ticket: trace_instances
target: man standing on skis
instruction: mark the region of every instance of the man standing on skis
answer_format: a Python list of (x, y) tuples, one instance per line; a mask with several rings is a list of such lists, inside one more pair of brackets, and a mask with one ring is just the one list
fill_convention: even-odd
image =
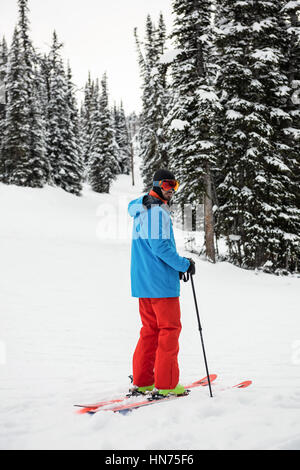
[(133, 356), (133, 383), (137, 391), (143, 393), (157, 389), (159, 394), (164, 395), (172, 394), (179, 395), (184, 393), (184, 388), (179, 382), (179, 370), (177, 357), (179, 350), (179, 337), (181, 330), (179, 294), (180, 296), (180, 273), (188, 272), (194, 275), (195, 267), (193, 260), (182, 257), (177, 253), (170, 213), (169, 203), (179, 185), (173, 173), (165, 169), (157, 171), (154, 176), (152, 190), (147, 194), (131, 202), (128, 209), (130, 215), (134, 218), (131, 257), (131, 277), (132, 297), (139, 297), (139, 308), (142, 324), (139, 340)]

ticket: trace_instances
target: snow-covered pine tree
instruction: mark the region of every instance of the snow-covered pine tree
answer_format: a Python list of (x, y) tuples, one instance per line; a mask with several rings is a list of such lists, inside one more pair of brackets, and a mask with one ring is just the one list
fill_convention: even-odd
[(115, 104), (113, 113), (114, 115), (114, 121), (115, 139), (117, 147), (118, 159), (121, 174), (129, 175), (130, 171), (130, 156), (131, 152), (130, 147), (129, 135), (123, 103), (121, 102), (119, 109)]
[(115, 151), (117, 156), (117, 159), (120, 170), (120, 174), (122, 174), (122, 159), (121, 152), (119, 144), (119, 138), (120, 134), (119, 127), (119, 110), (115, 102), (114, 105), (112, 112), (113, 118), (114, 138)]
[(140, 119), (138, 115), (133, 111), (127, 118), (127, 126), (129, 135), (130, 149), (130, 170), (132, 178), (132, 185), (135, 186), (135, 159), (140, 153), (140, 141), (139, 137), (140, 131)]
[(140, 127), (140, 116), (137, 115), (136, 112), (133, 112), (128, 115), (126, 120), (127, 122), (127, 126), (129, 133), (129, 137), (135, 141), (135, 143), (138, 143), (138, 138)]
[(78, 119), (78, 132), (80, 155), (80, 159), (82, 166), (82, 181), (85, 182), (87, 181), (87, 167), (84, 160), (84, 150), (86, 142), (85, 134), (83, 129), (84, 113), (84, 108), (83, 103), (82, 101), (79, 108)]
[(2, 179), (3, 170), (1, 170), (2, 161), (1, 154), (2, 143), (4, 130), (5, 117), (6, 95), (6, 79), (7, 69), (8, 53), (8, 49), (5, 37), (4, 36), (0, 43), (0, 182)]
[(83, 152), (86, 182), (91, 183), (91, 178), (92, 174), (91, 172), (92, 154), (93, 156), (93, 164), (96, 165), (96, 156), (98, 155), (100, 146), (101, 126), (100, 97), (100, 90), (99, 79), (92, 80), (89, 72), (88, 82), (86, 83), (85, 90), (84, 100), (82, 108), (81, 121)]
[(44, 86), (44, 94), (43, 99), (45, 104), (45, 108), (47, 107), (46, 105), (50, 100), (50, 87), (51, 67), (52, 63), (50, 58), (50, 54), (44, 54), (39, 56), (40, 70), (41, 75), (42, 75)]
[(8, 53), (8, 48), (7, 43), (5, 38), (4, 36), (0, 42), (0, 103), (3, 104), (5, 103), (5, 79), (7, 71)]
[(93, 107), (98, 101), (97, 96), (95, 96), (95, 85), (91, 78), (91, 75), (89, 71), (88, 80), (85, 86), (84, 95), (84, 100), (81, 108), (80, 119), (81, 145), (82, 143), (82, 158), (84, 166), (84, 179), (87, 180), (88, 178), (88, 167), (91, 153), (92, 137), (92, 117), (95, 110)]
[(42, 179), (43, 185), (49, 181), (51, 170), (50, 163), (47, 158), (46, 141), (47, 131), (45, 109), (44, 102), (45, 90), (43, 78), (40, 69), (38, 57), (36, 55), (33, 67), (32, 99), (30, 103), (31, 107), (31, 158), (36, 161), (36, 168)]
[(2, 145), (2, 175), (1, 180), (7, 184), (16, 182), (15, 177), (22, 165), (27, 160), (30, 153), (30, 141), (29, 136), (30, 132), (28, 102), (28, 96), (23, 81), (23, 74), (24, 70), (21, 52), (19, 33), (17, 27), (15, 29), (9, 55), (6, 90), (7, 96), (6, 117), (5, 121)]
[[(220, 171), (217, 175), (217, 185), (218, 197), (220, 205), (217, 212), (218, 222), (218, 230), (226, 235), (232, 262), (242, 263), (242, 257), (240, 243), (243, 227), (243, 220), (251, 219), (246, 210), (246, 203), (248, 199), (248, 190), (245, 184), (244, 172), (249, 158), (247, 147), (249, 139), (248, 133), (264, 147), (264, 140), (269, 130), (265, 121), (257, 116), (258, 106), (255, 114), (255, 96), (263, 89), (260, 80), (252, 80), (252, 74), (250, 70), (247, 57), (249, 37), (246, 33), (247, 29), (245, 22), (247, 18), (247, 2), (241, 2), (237, 8), (236, 3), (223, 0), (216, 16), (216, 25), (217, 29), (216, 42), (218, 53), (218, 63), (220, 67), (216, 84), (221, 100), (222, 108), (216, 116), (216, 126), (218, 130), (218, 151)], [(254, 125), (256, 120), (260, 133), (256, 132)], [(252, 21), (248, 18), (249, 30)], [(250, 100), (247, 92), (250, 86)], [(259, 179), (264, 180), (262, 174)], [(249, 120), (253, 117), (253, 123)], [(246, 119), (247, 114), (251, 117)], [(265, 143), (269, 144), (267, 138)]]
[[(45, 134), (46, 150), (47, 160), (50, 166), (50, 159), (49, 159), (51, 143), (49, 137), (49, 117), (48, 110), (49, 112), (50, 92), (50, 87), (51, 71), (52, 63), (50, 58), (50, 54), (44, 54), (39, 56), (40, 72), (42, 79), (42, 83), (41, 104), (45, 121)], [(49, 185), (55, 184), (52, 180), (51, 169), (50, 171), (48, 181)]]
[(119, 122), (120, 140), (120, 146), (122, 150), (123, 154), (123, 158), (122, 162), (123, 168), (123, 173), (127, 175), (131, 174), (130, 173), (130, 169), (131, 165), (130, 161), (131, 157), (131, 146), (128, 126), (124, 108), (123, 103), (121, 100), (120, 109), (120, 118)]
[[(156, 102), (156, 130), (157, 152), (157, 159), (152, 164), (151, 177), (157, 169), (169, 166), (169, 140), (167, 136), (167, 127), (165, 118), (167, 117), (168, 107), (172, 95), (168, 80), (168, 76), (169, 64), (162, 60), (166, 50), (167, 38), (167, 32), (164, 18), (161, 12), (159, 18), (154, 38), (155, 40), (155, 48), (158, 52), (157, 59), (157, 63), (152, 73), (156, 92), (155, 96)], [(151, 167), (150, 163), (149, 168)]]
[[(25, 30), (21, 35), (20, 30), (16, 27), (9, 55), (6, 90), (7, 96), (6, 115), (2, 146), (2, 181), (8, 184), (33, 187), (42, 187), (47, 180), (48, 174), (48, 167), (45, 153), (43, 123), (35, 80), (35, 73), (32, 47)], [(21, 25), (28, 24), (21, 19)]]
[(289, 260), (294, 259), (297, 242), (294, 196), (291, 190), (291, 171), (289, 165), (289, 149), (283, 132), (290, 124), (290, 117), (284, 109), (289, 90), (287, 77), (283, 72), (284, 56), (283, 49), (285, 30), (281, 15), (282, 2), (257, 0), (253, 2), (221, 0), (219, 4), (216, 24), (218, 29), (217, 40), (219, 73), (217, 83), (217, 87), (220, 93), (223, 110), (218, 117), (219, 135), (219, 151), (222, 180), (218, 187), (218, 194), (220, 202), (219, 214), (230, 248), (232, 260), (244, 266), (255, 268), (264, 266), (269, 270), (287, 267)]
[(69, 172), (67, 176), (69, 191), (77, 195), (80, 195), (82, 190), (83, 174), (83, 168), (82, 153), (79, 123), (79, 114), (72, 76), (72, 71), (69, 63), (67, 69), (66, 82), (67, 86), (66, 91), (66, 107), (68, 111), (69, 124), (66, 130), (66, 153), (70, 159)]
[[(296, 207), (300, 211), (300, 122), (300, 37), (300, 0), (296, 1), (286, 1), (283, 7), (282, 13), (285, 17), (287, 34), (286, 41), (285, 59), (287, 65), (286, 70), (289, 86), (291, 90), (287, 103), (287, 107), (286, 111), (291, 115), (291, 127), (284, 129), (290, 150), (289, 159), (291, 165), (293, 177), (295, 184)], [(298, 266), (299, 269), (300, 260)]]
[(79, 195), (81, 190), (82, 167), (78, 147), (78, 133), (75, 127), (76, 123), (76, 109), (75, 100), (73, 94), (73, 86), (71, 82), (71, 76), (67, 77), (64, 67), (62, 59), (59, 52), (61, 45), (58, 40), (56, 32), (54, 32), (52, 48), (50, 54), (51, 67), (50, 76), (50, 99), (48, 103), (48, 131), (47, 135), (48, 141), (47, 147), (49, 160), (51, 167), (51, 179), (52, 183), (68, 192)]
[(18, 0), (19, 14), (19, 28), (21, 51), (24, 72), (23, 79), (23, 85), (27, 93), (28, 100), (27, 105), (29, 109), (30, 129), (29, 127), (30, 150), (30, 154), (27, 162), (23, 162), (23, 170), (19, 173), (23, 177), (18, 179), (15, 184), (37, 187), (42, 187), (47, 181), (49, 177), (49, 163), (46, 158), (45, 127), (45, 123), (42, 104), (41, 102), (42, 96), (42, 78), (40, 74), (39, 63), (38, 57), (34, 49), (29, 34), (29, 15), (28, 0)]
[(115, 152), (114, 138), (113, 119), (109, 106), (107, 84), (107, 77), (105, 73), (101, 82), (101, 93), (99, 98), (97, 98), (97, 92), (94, 96), (95, 103), (92, 118), (92, 135), (90, 157), (88, 167), (88, 179), (93, 191), (101, 193), (109, 193), (110, 187), (112, 182), (120, 171)]
[(175, 27), (172, 35), (175, 40), (175, 46), (179, 53), (174, 60), (172, 67), (172, 84), (173, 94), (167, 118), (168, 133), (170, 141), (169, 150), (171, 165), (181, 183), (181, 187), (176, 201), (182, 204), (190, 203), (193, 207), (204, 202), (205, 216), (205, 249), (208, 259), (215, 261), (213, 202), (213, 172), (215, 164), (215, 144), (214, 115), (218, 102), (213, 83), (215, 74), (214, 59), (212, 54), (213, 44), (213, 36), (211, 23), (212, 1), (192, 0), (173, 0), (173, 10), (175, 15)]
[(137, 30), (135, 30), (136, 45), (138, 50), (139, 62), (141, 74), (143, 95), (142, 94), (143, 110), (141, 116), (140, 141), (141, 158), (143, 162), (142, 173), (144, 184), (144, 190), (149, 189), (153, 175), (149, 180), (149, 176), (152, 172), (153, 174), (152, 167), (146, 163), (150, 160), (150, 162), (156, 159), (156, 144), (155, 121), (153, 114), (153, 90), (152, 71), (157, 60), (157, 56), (154, 47), (154, 26), (150, 15), (147, 16), (146, 27), (145, 50), (143, 55), (140, 42), (137, 35)]
[(6, 183), (32, 187), (42, 187), (47, 180), (49, 167), (47, 163), (45, 149), (44, 122), (40, 103), (37, 83), (39, 79), (37, 59), (29, 34), (29, 25), (27, 0), (18, 0), (19, 18), (18, 26), (15, 31), (11, 48), (7, 76), (7, 101), (2, 148), (2, 167), (3, 179)]
[[(159, 16), (158, 25), (156, 35), (156, 46), (158, 51), (158, 55), (161, 56), (165, 53), (166, 46), (167, 32), (166, 26), (163, 14), (162, 15), (162, 11)], [(163, 80), (167, 77), (163, 76), (162, 78)]]
[[(153, 175), (156, 170), (160, 168), (169, 166), (169, 140), (167, 136), (167, 131), (166, 118), (168, 111), (168, 107), (172, 94), (167, 80), (168, 74), (169, 64), (162, 60), (163, 57), (166, 51), (167, 36), (167, 32), (164, 18), (162, 13), (160, 13), (158, 24), (155, 34), (155, 47), (158, 52), (156, 68), (152, 72), (155, 85), (156, 95), (155, 94), (156, 104), (156, 129), (157, 151), (157, 159), (153, 163), (149, 177)], [(151, 165), (150, 163), (149, 168), (150, 170)]]
[(165, 64), (158, 62), (165, 51), (166, 31), (164, 20), (161, 13), (157, 29), (149, 14), (147, 17), (146, 26), (146, 36), (144, 44), (144, 52), (135, 29), (135, 35), (138, 52), (141, 75), (143, 82), (142, 88), (143, 92), (142, 100), (143, 102), (143, 110), (141, 116), (140, 139), (140, 146), (141, 156), (143, 160), (142, 173), (145, 189), (151, 188), (153, 175), (157, 169), (168, 166), (168, 155), (166, 148), (165, 135), (163, 129), (163, 124), (166, 113), (167, 92), (166, 87), (166, 74), (167, 68)]
[(47, 107), (47, 125), (48, 129), (47, 136), (47, 147), (48, 157), (51, 167), (51, 182), (53, 185), (61, 187), (63, 177), (65, 174), (63, 167), (64, 156), (63, 151), (64, 146), (63, 137), (63, 128), (67, 127), (65, 104), (66, 86), (66, 80), (65, 73), (61, 57), (60, 56), (59, 51), (62, 46), (58, 41), (56, 32), (54, 30), (51, 50), (49, 56), (49, 61), (51, 65), (49, 76), (49, 99)]
[[(7, 43), (5, 38), (4, 36), (0, 42), (0, 104), (5, 105), (6, 101), (5, 94), (5, 81), (7, 72), (8, 52), (8, 48)], [(3, 112), (3, 109), (0, 110)]]

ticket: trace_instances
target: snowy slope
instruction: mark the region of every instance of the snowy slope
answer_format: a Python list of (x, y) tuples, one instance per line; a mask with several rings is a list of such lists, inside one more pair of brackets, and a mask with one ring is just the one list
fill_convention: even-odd
[[(49, 187), (42, 190), (25, 189), (0, 185), (0, 277), (1, 319), (0, 342), (0, 449), (300, 449), (300, 356), (299, 279), (291, 277), (283, 278), (241, 270), (227, 263), (211, 264), (197, 260), (196, 285), (210, 372), (219, 376), (214, 385), (214, 399), (209, 398), (207, 389), (195, 389), (188, 398), (139, 410), (127, 416), (102, 412), (92, 417), (74, 414), (73, 403), (95, 401), (127, 389), (132, 355), (140, 328), (136, 299), (131, 299), (129, 272), (130, 244), (125, 235), (130, 224), (125, 208), (128, 200), (140, 194), (140, 187), (131, 188), (129, 177), (121, 176), (114, 185), (111, 195), (97, 195), (86, 188), (82, 199)], [(206, 376), (204, 367), (191, 289), (189, 285), (182, 285), (181, 303), (183, 329), (180, 342), (181, 383)], [(224, 387), (246, 379), (253, 379), (253, 386), (244, 390), (220, 391)], [(116, 215), (111, 220), (122, 240), (114, 239), (114, 232), (108, 233), (107, 210)], [(178, 250), (184, 255), (183, 247)]]

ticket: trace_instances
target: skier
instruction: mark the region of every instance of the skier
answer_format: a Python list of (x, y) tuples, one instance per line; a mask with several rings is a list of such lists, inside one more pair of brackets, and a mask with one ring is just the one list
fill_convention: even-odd
[(152, 191), (130, 202), (128, 209), (130, 215), (134, 218), (131, 257), (131, 282), (132, 296), (139, 298), (139, 310), (142, 323), (139, 340), (133, 356), (133, 389), (141, 393), (146, 393), (155, 390), (159, 394), (165, 396), (170, 394), (179, 395), (184, 394), (184, 388), (179, 382), (179, 370), (177, 357), (179, 350), (179, 337), (181, 330), (179, 295), (180, 295), (180, 273), (188, 272), (195, 274), (195, 264), (193, 260), (182, 257), (177, 253), (171, 220), (169, 204), (179, 185), (173, 173), (166, 169), (162, 169), (155, 172)]

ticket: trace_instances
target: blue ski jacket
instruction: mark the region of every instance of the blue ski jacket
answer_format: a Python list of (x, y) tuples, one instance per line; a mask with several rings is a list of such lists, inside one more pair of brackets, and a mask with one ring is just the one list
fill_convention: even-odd
[(128, 207), (128, 211), (133, 220), (133, 228), (131, 252), (131, 289), (133, 297), (146, 298), (157, 298), (178, 297), (180, 294), (180, 285), (179, 272), (186, 272), (191, 262), (186, 258), (180, 256), (177, 252), (174, 236), (169, 206), (165, 204), (159, 199), (148, 194), (146, 194), (130, 202)]

